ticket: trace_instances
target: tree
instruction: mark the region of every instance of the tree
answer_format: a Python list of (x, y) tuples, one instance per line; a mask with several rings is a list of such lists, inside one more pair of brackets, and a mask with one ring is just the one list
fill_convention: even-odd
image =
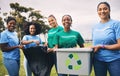
[[(39, 23), (42, 27), (41, 29), (41, 33), (45, 34), (46, 32), (47, 34), (47, 30), (51, 29), (50, 28), (47, 24), (46, 26), (44, 19), (47, 17), (42, 16), (40, 11), (34, 10), (33, 8), (29, 7), (29, 8), (22, 6), (19, 5), (19, 3), (10, 3), (10, 8), (13, 10), (9, 12), (11, 16), (13, 16), (17, 21), (17, 26), (18, 24), (17, 29), (17, 31), (20, 37), (23, 37), (24, 33), (24, 28), (25, 22), (32, 21)], [(6, 14), (5, 12), (4, 14)], [(24, 15), (25, 13), (25, 17)]]
[(41, 26), (42, 27), (41, 32), (42, 33), (44, 34), (48, 32), (47, 31), (51, 28), (49, 26), (45, 24), (44, 19), (47, 17), (43, 17), (40, 13), (40, 11), (36, 10), (31, 12), (30, 11), (29, 18), (33, 19), (31, 20), (34, 21), (35, 23), (35, 21), (39, 23)]
[(1, 32), (5, 29), (4, 22), (3, 23), (1, 16), (0, 19), (0, 32)]

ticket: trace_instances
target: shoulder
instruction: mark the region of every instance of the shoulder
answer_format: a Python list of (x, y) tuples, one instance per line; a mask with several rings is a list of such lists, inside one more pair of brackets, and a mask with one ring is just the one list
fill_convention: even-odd
[(64, 28), (60, 25), (58, 25), (58, 28), (62, 29)]
[(48, 33), (51, 32), (55, 31), (54, 30), (54, 28), (50, 28), (48, 31)]
[(39, 35), (35, 35), (37, 36), (35, 37), (40, 39), (40, 36)]
[(111, 19), (110, 20), (111, 22), (115, 22), (116, 23), (120, 22), (119, 20)]
[(29, 37), (31, 35), (24, 35), (24, 37)]
[(120, 27), (120, 21), (111, 19), (110, 23), (108, 24), (112, 25), (113, 28)]
[(79, 32), (75, 30), (71, 30), (71, 33), (80, 34)]
[(1, 33), (1, 37), (3, 35), (7, 35), (8, 31), (6, 30), (2, 32)]
[(29, 35), (24, 35), (23, 38), (29, 38), (31, 36)]
[(63, 30), (63, 27), (59, 25), (57, 27), (58, 32), (59, 31)]
[(118, 25), (119, 24), (120, 26), (120, 21), (116, 20), (111, 20), (111, 22), (112, 22), (116, 25)]
[(57, 35), (62, 34), (65, 32), (62, 30), (56, 33)]

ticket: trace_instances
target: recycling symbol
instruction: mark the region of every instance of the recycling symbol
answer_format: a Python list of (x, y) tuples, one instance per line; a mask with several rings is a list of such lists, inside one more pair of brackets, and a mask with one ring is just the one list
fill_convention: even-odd
[[(79, 70), (81, 67), (82, 62), (81, 61), (79, 58), (78, 54), (76, 53), (72, 53), (68, 55), (68, 57), (65, 62), (66, 67), (70, 70)], [(75, 64), (72, 64), (72, 60), (76, 61), (75, 62)]]

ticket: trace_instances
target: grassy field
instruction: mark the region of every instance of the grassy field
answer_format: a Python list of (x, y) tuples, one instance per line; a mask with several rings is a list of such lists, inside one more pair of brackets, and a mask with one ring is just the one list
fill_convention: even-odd
[[(0, 76), (3, 76), (8, 75), (6, 70), (2, 62), (2, 52), (0, 50)], [(24, 57), (22, 50), (21, 52), (21, 59), (20, 72), (20, 76), (25, 76), (25, 72), (23, 66), (23, 55)], [(56, 71), (54, 66), (52, 69), (52, 71), (51, 76), (57, 76)], [(94, 73), (94, 71), (92, 69), (91, 76), (95, 76)], [(89, 47), (91, 44), (85, 44), (85, 47)]]
[[(8, 75), (8, 74), (2, 62), (2, 52), (0, 50), (0, 76), (3, 76)], [(25, 76), (25, 72), (23, 66), (23, 56), (24, 56), (22, 52), (21, 53), (21, 59), (20, 72), (20, 76)], [(57, 76), (55, 68), (53, 66), (51, 76)]]

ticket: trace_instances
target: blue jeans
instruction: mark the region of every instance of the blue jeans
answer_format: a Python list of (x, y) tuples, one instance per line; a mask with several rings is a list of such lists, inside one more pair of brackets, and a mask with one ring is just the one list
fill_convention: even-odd
[(94, 64), (95, 76), (107, 76), (107, 70), (109, 72), (110, 76), (119, 76), (120, 72), (120, 59), (115, 60), (110, 62), (105, 62), (94, 59)]
[(30, 68), (27, 60), (25, 56), (24, 59), (24, 67), (26, 75), (27, 76), (32, 76), (32, 72)]
[(10, 76), (19, 76), (20, 63), (20, 60), (16, 60), (12, 59), (3, 58), (3, 63), (7, 70)]

